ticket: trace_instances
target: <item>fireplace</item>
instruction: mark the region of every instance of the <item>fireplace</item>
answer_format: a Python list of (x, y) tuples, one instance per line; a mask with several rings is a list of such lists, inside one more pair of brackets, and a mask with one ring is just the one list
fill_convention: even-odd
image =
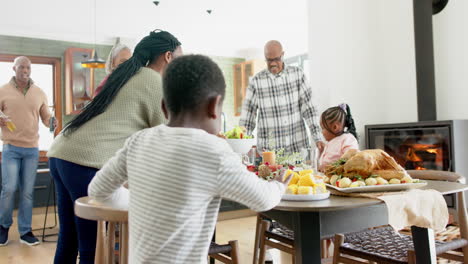
[(390, 154), (401, 166), (407, 169), (426, 170), (424, 169), (443, 170), (450, 171), (452, 166), (451, 160), (452, 156), (452, 144), (451, 131), (452, 127), (448, 122), (425, 122), (396, 124), (378, 125), (370, 125), (366, 126), (366, 148), (378, 148), (383, 150)]
[(392, 156), (402, 166), (406, 169), (427, 169), (451, 171), (458, 172), (464, 175), (468, 175), (468, 120), (452, 120), (448, 121), (424, 121), (412, 123), (365, 125), (366, 148), (376, 148), (384, 150)]
[[(464, 176), (468, 176), (468, 120), (451, 120), (449, 121), (424, 121), (412, 123), (385, 124), (373, 125), (365, 125), (365, 131), (366, 149), (381, 149), (385, 151), (395, 159), (400, 165), (406, 169), (412, 169), (421, 170), (428, 169), (450, 171), (457, 172)], [(453, 195), (445, 198), (449, 207), (455, 206)]]

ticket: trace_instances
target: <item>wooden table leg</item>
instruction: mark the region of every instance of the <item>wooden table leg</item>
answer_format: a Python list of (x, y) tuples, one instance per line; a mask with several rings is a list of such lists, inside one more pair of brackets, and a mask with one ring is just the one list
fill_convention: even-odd
[(432, 229), (423, 228), (412, 226), (411, 228), (414, 246), (416, 258), (416, 263), (433, 264), (437, 264), (436, 255), (435, 240), (434, 233)]
[(319, 212), (297, 212), (294, 217), (293, 224), (294, 235), (295, 259), (295, 264), (321, 264), (321, 235), (320, 231), (321, 229), (320, 216)]

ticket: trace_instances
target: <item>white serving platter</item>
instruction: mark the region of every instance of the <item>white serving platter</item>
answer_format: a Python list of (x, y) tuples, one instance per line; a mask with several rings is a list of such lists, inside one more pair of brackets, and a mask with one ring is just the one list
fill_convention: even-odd
[(427, 185), (427, 182), (423, 181), (420, 181), (416, 183), (393, 184), (382, 185), (364, 186), (359, 187), (343, 188), (339, 188), (339, 187), (328, 184), (325, 185), (329, 188), (331, 188), (345, 193), (366, 192), (378, 192), (395, 191), (399, 191), (423, 187)]
[(285, 194), (282, 196), (282, 200), (295, 201), (308, 201), (323, 200), (329, 198), (330, 194), (330, 193), (328, 190), (326, 193), (310, 195), (292, 194)]

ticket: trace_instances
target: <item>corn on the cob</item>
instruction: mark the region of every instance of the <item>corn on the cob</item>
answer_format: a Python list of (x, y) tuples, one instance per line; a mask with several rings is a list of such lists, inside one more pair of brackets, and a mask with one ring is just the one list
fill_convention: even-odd
[(308, 174), (301, 176), (298, 183), (296, 183), (300, 186), (314, 186), (315, 184), (312, 174)]
[(313, 194), (313, 188), (310, 186), (299, 186), (298, 189), (298, 194), (308, 195)]
[(293, 185), (289, 185), (286, 191), (286, 194), (297, 194), (298, 192), (298, 186), (294, 184)]

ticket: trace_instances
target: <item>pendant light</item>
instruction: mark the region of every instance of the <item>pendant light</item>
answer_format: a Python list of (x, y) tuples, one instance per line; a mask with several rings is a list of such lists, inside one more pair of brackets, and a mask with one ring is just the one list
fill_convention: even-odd
[(93, 57), (88, 60), (84, 61), (81, 62), (81, 66), (85, 68), (105, 68), (105, 61), (100, 58), (99, 57), (97, 53), (96, 46), (96, 0), (94, 0), (94, 45), (95, 47)]

